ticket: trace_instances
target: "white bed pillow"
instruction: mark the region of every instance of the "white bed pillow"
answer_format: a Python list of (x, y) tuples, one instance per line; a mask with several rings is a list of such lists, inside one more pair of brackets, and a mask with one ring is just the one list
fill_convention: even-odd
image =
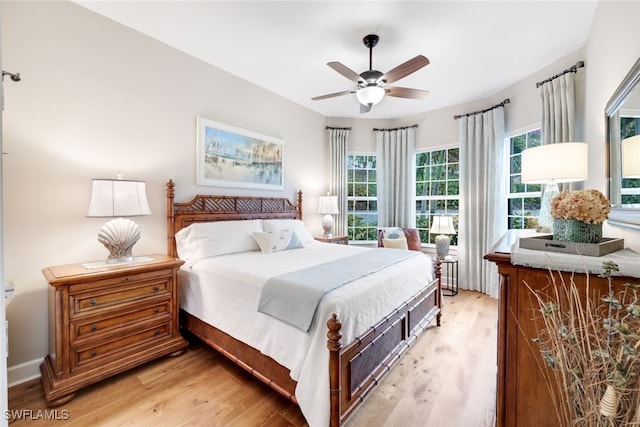
[(265, 232), (273, 232), (285, 229), (290, 229), (294, 231), (300, 241), (303, 245), (315, 241), (312, 235), (301, 220), (293, 219), (268, 219), (263, 221), (263, 227)]
[(273, 232), (259, 232), (253, 233), (253, 236), (259, 245), (262, 252), (267, 253), (275, 252), (303, 247), (303, 246), (296, 234), (293, 230), (285, 229)]
[(253, 233), (263, 231), (261, 220), (239, 220), (237, 221), (226, 221), (195, 223), (179, 231), (175, 236), (178, 256), (191, 266), (201, 259), (234, 253), (260, 250), (259, 245), (253, 237)]

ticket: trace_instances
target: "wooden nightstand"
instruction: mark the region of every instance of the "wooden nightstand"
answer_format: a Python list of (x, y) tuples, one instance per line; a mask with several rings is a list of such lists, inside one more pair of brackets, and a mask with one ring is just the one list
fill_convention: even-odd
[(40, 367), (47, 404), (51, 406), (61, 405), (71, 400), (79, 389), (164, 355), (180, 355), (188, 344), (178, 332), (178, 296), (177, 273), (184, 261), (162, 255), (152, 255), (141, 258), (145, 261), (128, 264), (88, 269), (81, 264), (64, 265), (44, 268), (42, 272), (50, 285), (49, 294), (49, 352)]
[(336, 236), (330, 237), (318, 236), (314, 236), (315, 240), (327, 243), (340, 244), (348, 245), (348, 236), (344, 235), (346, 236)]

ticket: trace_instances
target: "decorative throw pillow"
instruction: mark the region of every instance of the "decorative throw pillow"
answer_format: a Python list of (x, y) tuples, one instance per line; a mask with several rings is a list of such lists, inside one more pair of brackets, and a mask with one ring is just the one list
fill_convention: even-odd
[(269, 253), (302, 247), (303, 247), (299, 239), (292, 230), (283, 229), (275, 232), (259, 232), (253, 233), (253, 236), (263, 253)]
[(405, 238), (404, 232), (402, 228), (398, 227), (383, 227), (382, 230), (384, 239), (400, 239)]
[(309, 243), (314, 242), (314, 239), (312, 235), (301, 220), (287, 219), (268, 219), (263, 221), (263, 230), (267, 232), (274, 232), (285, 229), (294, 230), (300, 241), (303, 245)]
[(391, 239), (384, 238), (382, 239), (383, 245), (384, 248), (388, 248), (403, 249), (408, 250), (408, 247), (407, 240), (404, 236), (401, 238), (389, 238)]

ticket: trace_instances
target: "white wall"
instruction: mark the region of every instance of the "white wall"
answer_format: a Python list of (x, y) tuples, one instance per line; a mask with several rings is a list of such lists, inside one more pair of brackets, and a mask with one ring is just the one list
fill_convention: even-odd
[[(37, 375), (37, 367), (47, 350), (47, 285), (39, 271), (45, 266), (106, 258), (106, 251), (94, 238), (104, 220), (84, 217), (88, 204), (91, 177), (114, 177), (116, 172), (123, 172), (126, 178), (146, 180), (153, 215), (137, 219), (144, 235), (134, 249), (140, 254), (166, 251), (164, 182), (174, 178), (179, 201), (201, 192), (261, 194), (257, 192), (195, 186), (195, 116), (201, 116), (286, 140), (286, 189), (282, 192), (261, 193), (292, 197), (299, 188), (306, 193), (304, 216), (314, 231), (321, 232), (316, 196), (328, 189), (325, 125), (352, 127), (350, 146), (353, 151), (373, 151), (373, 128), (418, 124), (417, 145), (420, 149), (457, 143), (457, 122), (452, 116), (481, 109), (508, 98), (512, 101), (505, 109), (507, 133), (540, 122), (540, 103), (535, 83), (584, 59), (587, 67), (578, 71), (578, 138), (590, 143), (590, 173), (587, 187), (606, 191), (604, 128), (604, 105), (640, 53), (640, 2), (600, 2), (587, 45), (489, 98), (394, 121), (328, 119), (73, 4), (64, 2), (0, 2), (3, 68), (23, 74), (22, 82), (5, 86), (4, 152), (3, 190), (5, 225), (5, 278), (17, 282), (17, 298), (6, 308), (10, 326), (10, 383)], [(625, 238), (627, 245), (640, 250), (639, 232), (609, 227), (605, 235)]]
[[(98, 230), (105, 220), (85, 217), (89, 201), (91, 178), (115, 178), (117, 172), (123, 172), (125, 178), (146, 180), (152, 216), (136, 218), (143, 236), (134, 249), (135, 254), (166, 253), (165, 181), (175, 180), (177, 201), (185, 201), (198, 192), (273, 195), (293, 198), (300, 188), (306, 196), (303, 213), (311, 228), (319, 234), (321, 230), (316, 197), (327, 190), (324, 117), (69, 2), (0, 2), (3, 66), (22, 74), (21, 83), (5, 84), (4, 145), (4, 166), (3, 183), (5, 238), (4, 242), (5, 278), (16, 282), (17, 298), (6, 307), (9, 324), (9, 383), (38, 373), (37, 367), (47, 351), (47, 285), (41, 273), (44, 266), (104, 259), (109, 252), (96, 240)], [(195, 186), (196, 115), (285, 140), (286, 186), (283, 192), (264, 192)]]

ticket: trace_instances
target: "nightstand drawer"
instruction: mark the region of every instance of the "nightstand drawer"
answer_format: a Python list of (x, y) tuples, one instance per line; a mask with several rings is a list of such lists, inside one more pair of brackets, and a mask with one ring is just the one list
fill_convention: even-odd
[(170, 292), (168, 279), (163, 277), (155, 280), (134, 283), (118, 286), (112, 284), (108, 287), (70, 295), (70, 302), (71, 316), (89, 313), (95, 310), (107, 307), (111, 307), (132, 302), (139, 302), (139, 300), (149, 298), (156, 296), (163, 296), (170, 297)]
[(169, 336), (170, 326), (168, 321), (142, 330), (137, 329), (128, 335), (120, 335), (109, 341), (103, 340), (85, 345), (71, 346), (70, 353), (71, 371), (79, 369), (88, 369), (118, 359), (123, 359), (129, 354), (135, 354), (137, 348), (143, 348), (150, 345), (155, 340), (161, 341)]
[(166, 299), (163, 303), (151, 305), (144, 308), (138, 307), (134, 310), (122, 313), (116, 316), (110, 317), (101, 316), (96, 318), (76, 320), (71, 321), (71, 329), (70, 340), (72, 344), (79, 340), (90, 339), (95, 336), (107, 334), (114, 332), (121, 334), (121, 328), (164, 317), (170, 317), (170, 300)]

